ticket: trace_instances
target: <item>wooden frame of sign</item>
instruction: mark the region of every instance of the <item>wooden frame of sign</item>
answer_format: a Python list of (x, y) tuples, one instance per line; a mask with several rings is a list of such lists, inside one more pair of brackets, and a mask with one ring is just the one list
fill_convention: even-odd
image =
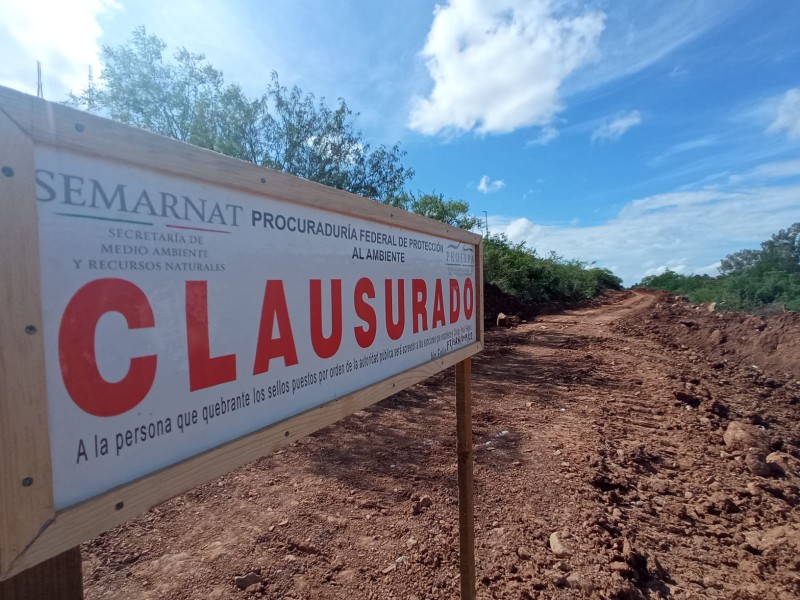
[[(0, 574), (1, 586), (17, 585), (31, 567), (66, 556), (78, 544), (175, 496), (320, 429), (456, 364), (462, 597), (474, 598), (470, 357), (483, 348), (482, 239), (477, 235), (376, 202), (0, 87), (0, 457)], [(260, 278), (264, 298), (233, 300), (218, 290), (250, 285), (242, 296), (256, 295), (249, 281)], [(230, 315), (259, 306), (248, 327)], [(368, 275), (389, 272), (383, 291)], [(221, 391), (239, 382), (249, 390), (236, 395)], [(163, 418), (156, 411), (172, 401), (174, 412)], [(231, 344), (245, 338), (253, 342), (229, 352)], [(184, 455), (162, 455), (185, 443)], [(181, 358), (165, 352), (186, 344)], [(385, 325), (379, 317), (381, 297), (386, 304)], [(186, 398), (194, 398), (198, 410), (186, 410)], [(192, 271), (165, 275), (164, 270)], [(153, 395), (160, 404), (148, 408)]]

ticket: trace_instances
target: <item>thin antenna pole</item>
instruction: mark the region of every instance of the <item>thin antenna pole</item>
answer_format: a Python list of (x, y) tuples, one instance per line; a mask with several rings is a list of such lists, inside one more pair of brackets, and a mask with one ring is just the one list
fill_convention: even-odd
[(88, 79), (87, 102), (87, 108), (89, 112), (94, 112), (94, 93), (95, 89), (94, 86), (92, 66), (90, 64), (88, 67)]
[(37, 60), (37, 97), (44, 98), (43, 93), (43, 88), (42, 73), (41, 62)]

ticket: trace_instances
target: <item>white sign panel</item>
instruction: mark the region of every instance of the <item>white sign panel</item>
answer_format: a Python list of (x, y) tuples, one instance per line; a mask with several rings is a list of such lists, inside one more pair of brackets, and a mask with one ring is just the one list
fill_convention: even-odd
[(58, 510), (476, 342), (476, 274), (474, 246), (377, 223), (41, 146), (35, 150), (47, 388), (55, 504)]

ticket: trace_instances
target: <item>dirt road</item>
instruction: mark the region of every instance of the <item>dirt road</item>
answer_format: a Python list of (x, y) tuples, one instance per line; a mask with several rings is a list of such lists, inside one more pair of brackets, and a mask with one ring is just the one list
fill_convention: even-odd
[[(762, 319), (719, 314), (662, 296), (625, 293), (601, 307), (545, 317), (514, 329), (488, 331), (486, 351), (473, 361), (478, 595), (482, 598), (800, 598), (800, 491), (798, 487), (800, 372), (800, 322), (790, 316)], [(83, 546), (86, 598), (268, 598), (417, 599), (458, 597), (458, 544), (453, 372), (447, 372), (272, 455), (163, 505)], [(722, 435), (733, 421), (747, 443)]]

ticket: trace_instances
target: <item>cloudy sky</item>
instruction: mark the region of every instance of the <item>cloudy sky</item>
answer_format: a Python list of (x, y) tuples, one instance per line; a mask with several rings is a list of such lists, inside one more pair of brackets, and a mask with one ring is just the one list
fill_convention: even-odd
[(343, 97), (360, 115), (357, 124), (370, 142), (391, 144), (400, 141), (416, 174), (410, 188), (467, 200), (476, 214), (487, 217), (489, 230), (529, 244), (543, 254), (551, 251), (611, 268), (630, 284), (667, 268), (686, 273), (715, 273), (718, 260), (729, 252), (752, 246), (800, 219), (800, 2), (793, 0), (463, 0), (380, 2), (365, 0), (227, 0), (223, 2), (132, 0), (0, 0), (0, 84), (35, 94), (37, 58), (43, 65), (45, 98), (59, 100), (86, 83), (88, 67), (100, 74), (99, 48), (123, 44), (141, 23), (171, 46), (205, 53), (212, 63), (254, 95), (260, 92), (274, 69), (283, 82), (331, 99)]

